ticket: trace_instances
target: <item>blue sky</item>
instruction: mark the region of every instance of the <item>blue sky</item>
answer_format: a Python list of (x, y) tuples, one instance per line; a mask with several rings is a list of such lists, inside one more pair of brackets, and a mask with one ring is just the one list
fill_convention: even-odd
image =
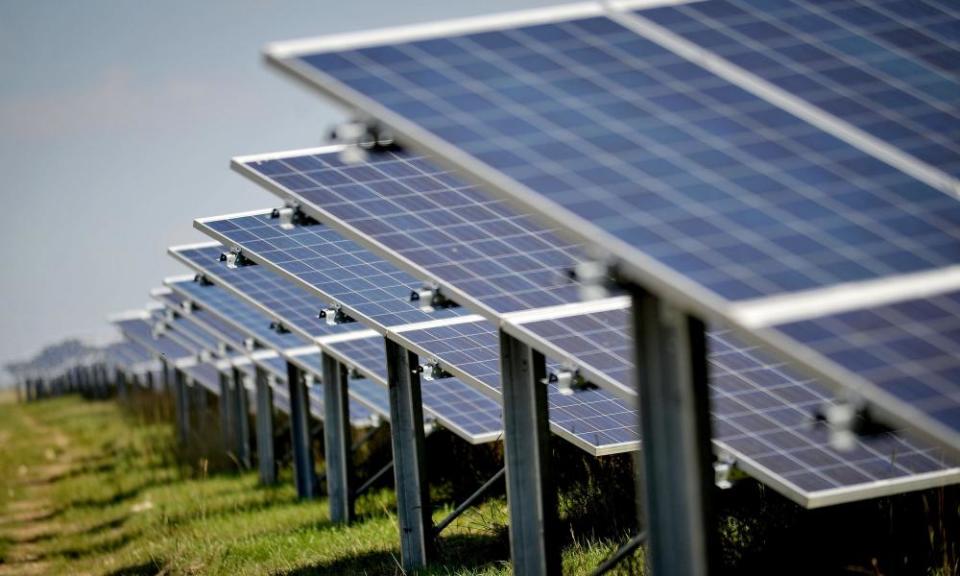
[(373, 0), (319, 1), (148, 2), (91, 0), (81, 2), (0, 0), (0, 168), (3, 204), (0, 261), (3, 312), (0, 316), (0, 363), (23, 358), (60, 339), (75, 336), (103, 341), (114, 334), (105, 320), (108, 313), (142, 306), (149, 300), (148, 291), (166, 276), (186, 272), (164, 253), (168, 245), (204, 240), (191, 226), (192, 218), (273, 206), (274, 198), (228, 169), (230, 156), (320, 145), (328, 128), (342, 118), (341, 113), (301, 86), (263, 65), (259, 49), (270, 41), (435, 20), (551, 4), (544, 0), (466, 2), (437, 0), (409, 2)]

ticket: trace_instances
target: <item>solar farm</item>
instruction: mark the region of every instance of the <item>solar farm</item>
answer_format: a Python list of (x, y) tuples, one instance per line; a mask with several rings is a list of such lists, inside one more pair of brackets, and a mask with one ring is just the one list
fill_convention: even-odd
[[(110, 316), (118, 338), (104, 347), (69, 339), (8, 367), (26, 404), (73, 393), (130, 407), (136, 397), (171, 403), (169, 424), (181, 448), (211, 435), (239, 469), (255, 471), (262, 487), (292, 481), (300, 500), (326, 499), (332, 525), (358, 524), (357, 501), (377, 485), (394, 492), (396, 568), (407, 575), (438, 566), (447, 526), (486, 499), (505, 494), (509, 567), (515, 575), (560, 575), (568, 536), (559, 532), (558, 479), (569, 473), (555, 446), (586, 461), (618, 458), (630, 465), (636, 527), (589, 573), (723, 574), (717, 512), (743, 484), (752, 483), (805, 514), (918, 493), (955, 497), (960, 465), (960, 6), (947, 0), (707, 1), (606, 0), (457, 20), (272, 43), (263, 49), (266, 63), (349, 115), (319, 148), (277, 151), (238, 150), (229, 167), (264, 191), (261, 211), (197, 215), (192, 226), (209, 240), (168, 247), (182, 274), (158, 279), (145, 307)], [(448, 457), (429, 450), (428, 437), (447, 434), (462, 449), (497, 453), (445, 519), (434, 518), (429, 469)], [(950, 572), (874, 566), (875, 574), (960, 574), (956, 530), (945, 545), (954, 562)], [(388, 438), (386, 462), (362, 461), (359, 447), (379, 433)], [(621, 477), (595, 480), (612, 492)], [(645, 561), (623, 565), (640, 548)]]

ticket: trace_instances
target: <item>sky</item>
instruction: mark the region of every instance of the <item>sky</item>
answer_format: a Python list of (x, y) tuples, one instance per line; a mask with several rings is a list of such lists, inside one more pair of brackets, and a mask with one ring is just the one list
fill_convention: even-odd
[(117, 337), (107, 321), (108, 314), (145, 306), (150, 289), (160, 285), (164, 277), (188, 272), (165, 254), (167, 246), (206, 240), (191, 227), (193, 218), (276, 206), (274, 197), (228, 169), (231, 156), (322, 145), (330, 127), (345, 118), (343, 112), (264, 64), (259, 51), (267, 42), (513, 10), (556, 3), (544, 0), (297, 1), (264, 0), (147, 2), (110, 0), (85, 0), (81, 2), (0, 0), (0, 192), (2, 196), (0, 254), (0, 364), (28, 358), (48, 344), (73, 336), (101, 343)]

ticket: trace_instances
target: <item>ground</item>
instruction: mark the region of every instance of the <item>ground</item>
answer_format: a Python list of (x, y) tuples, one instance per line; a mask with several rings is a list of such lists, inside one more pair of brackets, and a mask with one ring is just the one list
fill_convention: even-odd
[[(259, 487), (255, 472), (207, 472), (204, 461), (185, 463), (173, 448), (170, 425), (121, 410), (117, 403), (63, 398), (23, 405), (8, 400), (0, 404), (0, 576), (43, 574), (371, 574), (401, 574), (393, 494), (388, 487), (362, 497), (358, 503), (359, 521), (345, 528), (328, 524), (326, 501), (298, 502), (288, 474), (276, 488)], [(500, 496), (469, 512), (444, 533), (440, 559), (426, 574), (508, 574), (505, 502)], [(586, 574), (616, 547), (616, 542), (571, 538), (564, 551), (565, 574)], [(451, 509), (447, 504), (435, 512), (438, 519)], [(626, 570), (638, 571), (642, 563), (635, 560)]]

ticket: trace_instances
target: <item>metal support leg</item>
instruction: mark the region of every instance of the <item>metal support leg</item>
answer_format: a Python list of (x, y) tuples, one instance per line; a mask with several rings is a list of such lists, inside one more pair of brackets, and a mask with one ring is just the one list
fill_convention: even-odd
[(273, 394), (266, 371), (258, 365), (256, 371), (256, 413), (257, 447), (258, 464), (260, 480), (263, 485), (274, 485), (277, 480), (277, 468), (274, 447)]
[(547, 388), (543, 381), (547, 376), (544, 356), (501, 330), (500, 335), (503, 399), (504, 441), (508, 500), (510, 516), (510, 541), (513, 570), (518, 576), (560, 574), (561, 567), (559, 546), (554, 531), (557, 521), (556, 494), (550, 471), (550, 457)]
[(633, 320), (643, 442), (646, 525), (649, 536), (648, 555), (653, 574), (689, 576), (709, 574), (714, 564), (714, 525), (710, 504), (712, 486), (709, 405), (705, 327), (703, 323), (636, 287), (633, 292)]
[(230, 379), (227, 375), (223, 373), (218, 374), (220, 393), (218, 401), (218, 405), (220, 418), (221, 436), (224, 448), (229, 451), (233, 445), (232, 439), (233, 429), (233, 403), (231, 400), (232, 389)]
[(174, 398), (176, 410), (175, 416), (177, 431), (177, 436), (180, 443), (185, 443), (188, 441), (190, 428), (190, 413), (189, 398), (186, 380), (186, 376), (180, 369), (174, 369)]
[(424, 434), (419, 373), (415, 370), (419, 367), (418, 357), (386, 338), (386, 351), (391, 417), (391, 432), (394, 461), (395, 489), (397, 498), (401, 545), (401, 562), (404, 570), (411, 572), (426, 565), (431, 551), (432, 541), (431, 512), (424, 456)]
[(360, 496), (368, 490), (381, 478), (391, 470), (393, 469), (394, 464), (393, 460), (391, 460), (379, 470), (375, 473), (362, 485), (357, 489), (355, 495)]
[(450, 514), (437, 524), (434, 530), (434, 535), (437, 536), (447, 527), (451, 524), (492, 488), (504, 477), (506, 469), (502, 468), (471, 495), (455, 508)]
[(642, 532), (634, 536), (620, 547), (608, 558), (599, 565), (590, 576), (601, 576), (607, 573), (623, 560), (632, 554), (646, 541), (646, 532)]
[(232, 368), (232, 374), (233, 388), (232, 392), (234, 427), (233, 434), (235, 455), (241, 466), (245, 469), (250, 469), (252, 460), (250, 443), (249, 404), (249, 398), (247, 390), (244, 384), (244, 374), (237, 368)]
[(301, 376), (301, 372), (297, 366), (287, 362), (292, 445), (294, 460), (295, 481), (298, 495), (300, 499), (312, 499), (318, 494), (317, 486), (318, 482), (315, 471), (309, 427), (309, 407), (306, 387)]
[(351, 429), (349, 415), (348, 382), (348, 369), (334, 358), (325, 354), (322, 358), (323, 366), (325, 463), (326, 469), (326, 479), (331, 521), (335, 523), (347, 523), (353, 520), (354, 512), (354, 497), (352, 491), (352, 474)]

